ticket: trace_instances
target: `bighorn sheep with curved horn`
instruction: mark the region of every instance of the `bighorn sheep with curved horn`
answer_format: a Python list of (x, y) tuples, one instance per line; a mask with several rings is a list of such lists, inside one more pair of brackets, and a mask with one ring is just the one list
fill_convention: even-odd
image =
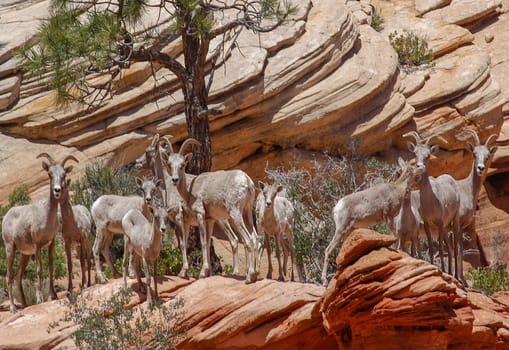
[[(430, 229), (432, 225), (438, 227), (439, 247), (439, 252), (442, 265), (442, 269), (444, 269), (443, 247), (442, 244), (445, 243), (447, 247), (449, 256), (449, 273), (452, 274), (452, 257), (454, 256), (455, 264), (455, 277), (465, 284), (465, 282), (462, 278), (462, 255), (460, 231), (460, 201), (459, 188), (458, 184), (454, 178), (448, 174), (444, 174), (437, 177), (429, 176), (427, 167), (430, 156), (438, 150), (438, 145), (431, 146), (430, 141), (437, 135), (432, 135), (427, 140), (423, 141), (417, 132), (411, 131), (403, 136), (412, 136), (415, 140), (415, 144), (408, 141), (409, 149), (416, 155), (416, 168), (423, 171), (419, 185), (420, 189), (420, 196), (419, 211), (423, 221), (425, 231), (428, 238), (431, 262), (433, 263), (433, 258)], [(452, 225), (453, 231), (453, 237), (454, 255), (447, 235), (449, 225)]]
[(111, 261), (109, 249), (113, 239), (113, 234), (117, 233), (124, 234), (121, 222), (124, 215), (131, 209), (136, 209), (141, 212), (145, 212), (146, 206), (152, 202), (153, 196), (157, 194), (160, 184), (160, 180), (156, 180), (144, 177), (143, 179), (136, 178), (137, 185), (143, 190), (143, 197), (137, 196), (104, 195), (99, 197), (92, 205), (91, 210), (91, 214), (96, 226), (96, 236), (93, 247), (93, 251), (96, 269), (96, 274), (102, 284), (107, 281), (102, 270), (100, 259), (101, 252), (104, 257), (107, 265), (115, 276), (120, 277), (120, 273), (115, 269)]
[(403, 169), (400, 176), (395, 182), (383, 183), (377, 184), (367, 189), (357, 192), (352, 193), (341, 198), (335, 206), (332, 213), (335, 224), (335, 233), (325, 252), (322, 274), (322, 284), (327, 285), (327, 272), (329, 261), (329, 256), (339, 243), (344, 239), (352, 232), (354, 228), (371, 226), (383, 221), (387, 223), (398, 214), (404, 197), (408, 195), (419, 179), (423, 170), (419, 168), (414, 169), (400, 158), (399, 163)]
[[(242, 240), (247, 251), (247, 283), (254, 282), (257, 277), (259, 269), (257, 255), (259, 244), (253, 221), (253, 205), (255, 198), (255, 187), (253, 182), (246, 173), (240, 170), (223, 170), (211, 172), (207, 172), (197, 175), (188, 187), (186, 180), (185, 169), (193, 154), (191, 153), (183, 154), (184, 149), (191, 144), (197, 145), (201, 144), (197, 140), (190, 138), (184, 141), (178, 153), (173, 152), (170, 147), (168, 155), (165, 155), (172, 181), (180, 193), (191, 213), (190, 217), (192, 224), (199, 227), (203, 256), (203, 263), (199, 277), (207, 277), (210, 272), (210, 244), (211, 236), (215, 222), (221, 225), (222, 222), (228, 221), (234, 231)], [(188, 236), (188, 231), (184, 231), (184, 237)]]
[(57, 164), (53, 158), (47, 153), (40, 153), (37, 158), (45, 157), (50, 163), (42, 162), (42, 166), (50, 178), (50, 190), (49, 197), (28, 205), (12, 207), (5, 215), (2, 222), (2, 235), (5, 245), (7, 260), (7, 281), (11, 312), (16, 312), (12, 290), (13, 276), (13, 266), (16, 249), (21, 253), (21, 257), (17, 272), (16, 283), (19, 296), (23, 308), (27, 305), (22, 286), (22, 278), (31, 255), (35, 254), (38, 280), (36, 293), (37, 303), (43, 302), (42, 285), (43, 274), (41, 252), (42, 248), (48, 248), (49, 291), (52, 299), (58, 298), (54, 289), (53, 272), (53, 260), (54, 240), (58, 230), (58, 204), (61, 199), (62, 191), (66, 185), (66, 175), (72, 170), (72, 166), (65, 167), (65, 163), (69, 160), (78, 161), (73, 155), (66, 156), (61, 163)]
[[(467, 143), (467, 151), (473, 154), (474, 159), (470, 173), (466, 178), (457, 181), (459, 187), (460, 203), (459, 215), (460, 217), (460, 226), (463, 232), (474, 220), (474, 215), (476, 208), (478, 197), (484, 178), (485, 172), (489, 165), (490, 159), (497, 150), (497, 146), (491, 147), (489, 146), (490, 142), (498, 136), (495, 134), (490, 135), (484, 144), (481, 143), (479, 137), (476, 132), (470, 129), (464, 130), (471, 135), (475, 142), (475, 146), (468, 142)], [(463, 252), (462, 245), (461, 247), (461, 252)]]
[[(181, 270), (178, 275), (186, 278), (189, 267), (187, 256), (187, 246), (188, 236), (184, 237), (184, 232), (189, 232), (190, 222), (194, 220), (185, 217), (194, 214), (186, 213), (186, 205), (184, 200), (176, 188), (172, 183), (171, 178), (163, 161), (162, 156), (161, 143), (165, 143), (169, 149), (173, 152), (172, 145), (170, 141), (171, 135), (162, 136), (162, 140), (159, 139), (159, 135), (155, 134), (151, 143), (146, 149), (144, 154), (136, 160), (136, 164), (137, 168), (150, 168), (155, 176), (162, 179), (166, 191), (167, 205), (169, 209), (169, 218), (176, 226), (176, 234), (180, 250), (183, 257), (183, 265)], [(238, 239), (227, 221), (222, 221), (218, 223), (229, 239), (233, 254), (233, 274), (239, 273), (238, 252)], [(190, 184), (196, 175), (186, 174), (186, 183)]]

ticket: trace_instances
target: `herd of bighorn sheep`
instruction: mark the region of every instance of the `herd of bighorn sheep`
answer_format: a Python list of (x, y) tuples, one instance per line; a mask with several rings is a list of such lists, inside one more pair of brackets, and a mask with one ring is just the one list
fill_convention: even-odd
[[(271, 249), (270, 238), (274, 236), (278, 266), (278, 280), (284, 281), (289, 254), (292, 282), (295, 254), (293, 246), (294, 207), (284, 194), (284, 189), (281, 185), (259, 182), (259, 193), (257, 199), (255, 185), (249, 176), (241, 170), (222, 170), (193, 175), (185, 173), (186, 166), (193, 156), (192, 152), (185, 152), (188, 146), (200, 144), (194, 139), (184, 140), (179, 152), (175, 152), (168, 136), (155, 135), (144, 154), (136, 160), (137, 169), (150, 169), (152, 176), (135, 179), (144, 196), (102, 195), (94, 202), (89, 212), (85, 206), (71, 204), (66, 176), (73, 168), (65, 163), (70, 160), (79, 162), (74, 156), (68, 155), (59, 164), (47, 153), (38, 154), (37, 158), (47, 158), (41, 164), (51, 180), (49, 197), (32, 204), (12, 207), (2, 220), (2, 235), (5, 245), (7, 260), (7, 282), (11, 313), (16, 311), (12, 288), (14, 276), (13, 265), (16, 250), (22, 254), (16, 274), (16, 285), (22, 307), (27, 305), (23, 292), (22, 278), (31, 255), (35, 254), (37, 265), (37, 302), (43, 302), (41, 249), (48, 248), (49, 287), (51, 299), (56, 299), (53, 277), (53, 249), (59, 226), (59, 214), (68, 267), (68, 294), (72, 291), (71, 244), (77, 245), (81, 266), (83, 287), (91, 285), (90, 266), (92, 219), (96, 227), (96, 235), (92, 250), (94, 258), (97, 279), (102, 283), (106, 282), (101, 263), (101, 256), (116, 278), (121, 276), (112, 263), (109, 251), (114, 233), (124, 233), (123, 280), (127, 284), (127, 271), (141, 283), (140, 258), (146, 274), (147, 302), (152, 303), (151, 276), (154, 280), (155, 297), (157, 298), (157, 261), (160, 253), (168, 219), (175, 225), (177, 241), (183, 257), (183, 266), (178, 276), (187, 277), (189, 267), (186, 249), (190, 227), (198, 227), (203, 257), (199, 278), (210, 276), (210, 245), (215, 223), (225, 232), (232, 247), (234, 273), (238, 273), (238, 242), (243, 243), (246, 253), (246, 283), (256, 282), (260, 271), (260, 262), (263, 249), (267, 249), (268, 265), (267, 278), (272, 278)], [(473, 154), (474, 160), (469, 176), (459, 181), (447, 174), (435, 177), (428, 174), (428, 159), (439, 147), (430, 143), (435, 135), (424, 140), (414, 131), (404, 136), (413, 138), (408, 147), (415, 155), (415, 164), (398, 159), (400, 174), (396, 181), (377, 184), (364, 190), (347, 195), (339, 200), (333, 210), (332, 215), (336, 228), (332, 239), (325, 251), (321, 282), (326, 286), (329, 258), (335, 248), (356, 227), (368, 227), (383, 221), (387, 223), (388, 231), (398, 237), (399, 247), (405, 250), (407, 241), (411, 242), (411, 255), (420, 254), (419, 236), (423, 229), (428, 240), (429, 253), (432, 264), (434, 259), (432, 237), (438, 237), (439, 254), (443, 270), (445, 266), (443, 246), (447, 249), (449, 261), (448, 271), (463, 283), (463, 231), (472, 221), (480, 188), (491, 158), (497, 148), (488, 146), (497, 135), (491, 135), (483, 145), (475, 131), (465, 130), (476, 144), (466, 143), (467, 151)], [(452, 230), (452, 243), (448, 234)], [(281, 250), (284, 256), (281, 263)]]

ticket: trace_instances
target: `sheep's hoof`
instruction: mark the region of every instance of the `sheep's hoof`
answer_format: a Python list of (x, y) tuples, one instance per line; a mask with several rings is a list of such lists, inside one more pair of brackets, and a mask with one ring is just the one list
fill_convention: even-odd
[(178, 277), (187, 278), (187, 270), (182, 269), (179, 273), (178, 276)]
[(267, 273), (266, 278), (268, 279), (272, 279), (272, 274), (270, 273), (271, 274)]
[(278, 279), (278, 281), (282, 282), (286, 281), (285, 280), (283, 276), (279, 276)]
[(14, 305), (10, 305), (10, 312), (14, 314), (17, 313), (18, 310), (17, 309)]

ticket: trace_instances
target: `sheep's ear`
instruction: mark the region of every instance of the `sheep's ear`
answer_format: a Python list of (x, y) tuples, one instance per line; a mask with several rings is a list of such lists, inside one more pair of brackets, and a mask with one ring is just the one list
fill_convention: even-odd
[(165, 163), (169, 162), (168, 161), (169, 156), (166, 152), (162, 152), (160, 153), (162, 158)]
[(162, 186), (163, 183), (161, 179), (156, 179), (155, 184), (157, 187)]
[(436, 153), (439, 149), (439, 145), (434, 145), (432, 146), (431, 146), (430, 150), (432, 154)]
[(43, 161), (42, 163), (42, 167), (45, 171), (49, 171), (49, 169), (50, 165), (47, 163)]
[(415, 144), (409, 141), (407, 143), (408, 149), (412, 152), (414, 152), (415, 148)]
[(277, 188), (277, 191), (275, 192), (279, 192), (283, 191), (284, 187), (281, 185), (280, 184)]
[(471, 153), (475, 152), (474, 151), (474, 146), (469, 142), (466, 143), (467, 148), (466, 146), (467, 151), (469, 151)]
[(186, 165), (187, 164), (188, 164), (192, 158), (193, 154), (194, 153), (187, 153), (184, 157)]
[(492, 147), (490, 149), (490, 155), (492, 155), (497, 151), (498, 147), (496, 146)]
[(70, 173), (72, 171), (73, 167), (72, 165), (69, 166), (64, 169), (64, 170), (66, 174)]
[(262, 190), (262, 192), (265, 186), (264, 182), (260, 181), (258, 182), (260, 190)]
[(71, 181), (72, 180), (68, 179), (66, 181), (66, 187), (69, 187), (71, 183)]
[(141, 188), (143, 184), (143, 180), (141, 178), (137, 177), (135, 179), (137, 186)]

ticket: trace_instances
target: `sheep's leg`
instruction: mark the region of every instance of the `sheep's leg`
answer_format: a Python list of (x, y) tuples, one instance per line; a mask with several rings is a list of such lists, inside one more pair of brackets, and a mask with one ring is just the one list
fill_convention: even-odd
[[(67, 291), (68, 295), (70, 295), (72, 291), (72, 260), (71, 243), (69, 239), (64, 239), (64, 245), (67, 263), (68, 279), (68, 286)], [(80, 258), (80, 263), (81, 261), (81, 256)], [(83, 269), (82, 272), (83, 274)]]
[(433, 242), (432, 240), (430, 228), (428, 223), (424, 222), (423, 227), (424, 225), (424, 228), (428, 243), (428, 247), (430, 262), (433, 266), (434, 265), (434, 261)]
[(265, 234), (264, 241), (264, 245), (267, 252), (268, 264), (268, 270), (266, 278), (268, 279), (272, 279), (272, 274), (273, 270), (271, 258), (271, 254), (270, 237), (266, 232)]
[(275, 236), (276, 256), (278, 263), (278, 270), (279, 272), (278, 281), (284, 281), (284, 273), (281, 261), (281, 233), (277, 232)]
[(448, 273), (453, 276), (453, 260), (455, 255), (453, 250), (454, 250), (453, 242), (449, 239), (449, 237), (448, 233), (444, 227), (444, 240), (448, 253)]
[(57, 295), (54, 286), (54, 265), (53, 261), (54, 255), (54, 249), (55, 239), (53, 239), (48, 248), (48, 267), (49, 273), (48, 272), (49, 281), (49, 292), (51, 300), (55, 300), (57, 299)]
[(150, 267), (147, 262), (145, 255), (142, 255), (142, 259), (143, 265), (145, 271), (146, 279), (146, 292), (148, 305), (150, 306), (153, 304), (152, 299), (151, 284), (151, 280)]
[(86, 270), (85, 255), (84, 246), (84, 242), (80, 242), (78, 249), (79, 247), (78, 253), (79, 251), (79, 256), (81, 271), (81, 287), (84, 288), (85, 288), (87, 281)]
[(154, 287), (155, 299), (156, 301), (159, 299), (158, 294), (158, 289), (157, 285), (158, 283), (157, 278), (158, 274), (157, 271), (158, 259), (157, 256), (153, 263), (153, 271)]
[(36, 262), (37, 268), (37, 278), (36, 297), (36, 301), (38, 304), (43, 302), (42, 285), (43, 278), (42, 265), (41, 248), (39, 244), (36, 244), (35, 255)]
[[(104, 238), (102, 249), (102, 253), (106, 263), (112, 273), (115, 279), (122, 276), (116, 269), (113, 264), (111, 260), (110, 247), (112, 243), (113, 238), (113, 234), (109, 232), (108, 233)], [(132, 258), (130, 258), (130, 266), (132, 266)]]
[(88, 240), (85, 240), (81, 243), (85, 244), (84, 253), (85, 251), (85, 257), (87, 272), (87, 282), (86, 286), (89, 287), (90, 287), (92, 283), (91, 280), (91, 254), (89, 242)]
[(5, 254), (7, 257), (7, 291), (9, 295), (9, 303), (10, 303), (9, 307), (12, 313), (16, 313), (16, 307), (14, 304), (14, 296), (12, 292), (12, 284), (14, 280), (13, 268), (14, 266), (14, 246), (11, 244), (6, 244), (5, 247)]
[(288, 247), (290, 252), (291, 272), (291, 281), (294, 281), (294, 264), (295, 254), (293, 240), (293, 233), (288, 231), (286, 235), (288, 239)]
[(281, 238), (281, 247), (283, 255), (283, 268), (284, 274), (286, 277), (286, 273), (288, 270), (288, 261), (289, 245), (284, 235)]
[(106, 283), (107, 279), (104, 275), (101, 264), (100, 259), (101, 253), (103, 249), (104, 242), (104, 237), (106, 230), (102, 227), (98, 225), (97, 227), (96, 236), (93, 246), (93, 252), (95, 264), (96, 271), (96, 275), (100, 282), (101, 283)]
[(333, 238), (327, 247), (325, 251), (323, 268), (322, 273), (322, 285), (325, 286), (327, 285), (327, 273), (330, 255), (334, 249), (338, 246), (343, 236), (346, 237), (351, 231), (351, 226), (353, 225), (347, 225), (349, 226), (347, 230), (336, 229), (335, 233)]
[(16, 276), (16, 280), (17, 288), (22, 307), (24, 308), (28, 305), (27, 304), (24, 292), (23, 287), (22, 281), (24, 273), (29, 262), (30, 256), (28, 255), (23, 255), (22, 253)]
[(238, 250), (238, 239), (232, 229), (228, 222), (218, 221), (217, 223), (227, 236), (229, 240), (232, 251), (233, 259), (233, 271), (234, 275), (239, 273)]
[(242, 213), (238, 209), (234, 209), (230, 214), (231, 222), (232, 226), (240, 236), (242, 239), (248, 252), (247, 261), (247, 272), (246, 283), (251, 283), (256, 281), (258, 273), (257, 268), (258, 264), (256, 251), (258, 246), (256, 241), (257, 237), (256, 231), (254, 230), (254, 226), (251, 226), (253, 223), (252, 215), (247, 217), (246, 219), (248, 222), (249, 229), (245, 225)]
[[(182, 216), (179, 212), (176, 217), (176, 231), (178, 239), (180, 249), (182, 256), (183, 264), (181, 270), (177, 276), (187, 278), (187, 273), (189, 269), (189, 265), (187, 255), (187, 248), (189, 233), (189, 224), (183, 220)], [(182, 237), (178, 237), (180, 235)]]
[(468, 286), (468, 285), (463, 275), (463, 236), (459, 220), (459, 216), (458, 213), (455, 217), (453, 224), (454, 236), (457, 237), (456, 242), (457, 240), (458, 249), (457, 256), (455, 264), (456, 268), (456, 277), (464, 286)]
[(123, 264), (123, 269), (122, 269), (124, 288), (127, 288), (127, 280), (128, 260), (128, 254), (130, 254), (130, 250), (129, 239), (127, 235), (125, 235), (124, 238), (124, 245)]

